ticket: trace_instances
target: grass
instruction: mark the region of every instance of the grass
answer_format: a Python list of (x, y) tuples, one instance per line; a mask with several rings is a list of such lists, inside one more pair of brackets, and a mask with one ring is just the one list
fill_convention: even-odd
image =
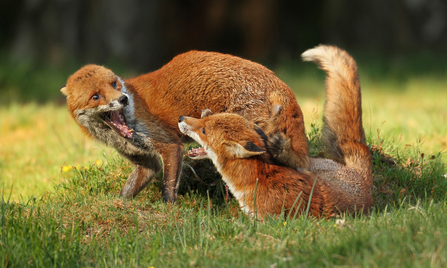
[[(242, 214), (234, 198), (227, 199), (224, 186), (209, 161), (185, 161), (178, 202), (174, 205), (161, 203), (161, 175), (146, 189), (133, 200), (123, 200), (117, 196), (131, 170), (131, 165), (112, 150), (89, 139), (80, 130), (63, 105), (34, 102), (14, 102), (0, 106), (0, 183), (4, 184), (0, 209), (0, 266), (5, 267), (207, 267), (211, 266), (230, 267), (324, 267), (328, 266), (397, 267), (443, 267), (447, 265), (447, 230), (444, 225), (447, 220), (447, 185), (444, 154), (446, 138), (445, 80), (441, 73), (427, 74), (417, 68), (412, 69), (403, 62), (392, 63), (389, 67), (372, 59), (372, 71), (359, 60), (359, 66), (363, 91), (364, 124), (368, 143), (375, 148), (373, 155), (375, 208), (370, 216), (352, 217), (348, 215), (330, 220), (301, 217), (294, 220), (269, 219), (264, 223), (256, 222)], [(318, 152), (319, 130), (324, 101), (324, 75), (311, 64), (289, 65), (277, 69), (277, 74), (293, 88), (303, 111), (313, 155)], [(411, 75), (403, 76), (398, 73), (399, 67)], [(397, 164), (386, 160), (389, 155)], [(11, 95), (9, 89), (4, 94)]]
[(30, 196), (39, 195), (46, 190), (53, 188), (54, 183), (58, 183), (61, 170), (64, 166), (88, 166), (90, 162), (104, 161), (104, 155), (113, 150), (95, 142), (82, 133), (80, 129), (74, 122), (65, 107), (55, 106), (54, 104), (38, 105), (33, 103), (24, 105), (13, 103), (0, 109), (0, 185), (8, 190), (12, 188), (12, 200), (26, 199)]
[[(375, 191), (376, 200), (383, 194), (391, 196), (386, 205), (378, 204), (370, 217), (361, 216), (354, 218), (346, 216), (337, 219), (321, 220), (300, 216), (296, 220), (270, 219), (261, 224), (243, 215), (234, 200), (225, 201), (221, 195), (208, 193), (202, 190), (187, 191), (183, 190), (176, 205), (165, 204), (160, 201), (160, 184), (158, 180), (136, 198), (132, 200), (123, 200), (116, 197), (131, 168), (128, 163), (117, 157), (112, 157), (104, 167), (93, 166), (87, 170), (74, 169), (64, 174), (65, 179), (58, 185), (53, 193), (45, 193), (40, 199), (22, 203), (1, 202), (0, 243), (0, 261), (4, 266), (23, 267), (31, 266), (42, 267), (110, 267), (176, 267), (180, 266), (207, 267), (211, 266), (236, 267), (267, 266), (280, 267), (313, 266), (418, 267), (441, 267), (447, 264), (447, 249), (444, 244), (447, 238), (447, 231), (444, 227), (447, 219), (445, 194), (446, 184), (439, 179), (443, 173), (435, 161), (425, 165), (429, 170), (417, 177), (413, 172), (423, 164), (419, 160), (412, 166), (392, 167), (375, 164), (375, 173), (395, 173), (400, 179), (394, 184), (397, 192), (385, 193)], [(409, 183), (416, 178), (425, 181), (425, 188)], [(437, 184), (439, 193), (431, 194), (432, 180)], [(401, 195), (400, 190), (404, 185), (408, 190)], [(405, 180), (408, 173), (414, 176)]]

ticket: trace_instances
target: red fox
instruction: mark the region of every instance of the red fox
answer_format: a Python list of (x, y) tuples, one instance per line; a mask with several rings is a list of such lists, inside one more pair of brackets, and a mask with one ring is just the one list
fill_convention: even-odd
[[(343, 212), (355, 213), (362, 212), (367, 213), (373, 204), (371, 158), (365, 139), (362, 123), (362, 115), (360, 87), (356, 63), (348, 53), (338, 48), (330, 46), (319, 46), (303, 53), (303, 60), (316, 62), (327, 74), (326, 85), (327, 99), (325, 104), (322, 135), (326, 158), (310, 158), (310, 171), (297, 170), (277, 163), (267, 144), (280, 140), (271, 141), (253, 122), (236, 114), (224, 113), (205, 116), (200, 119), (184, 116), (180, 117), (178, 125), (181, 131), (202, 145), (202, 149), (194, 149), (192, 157), (210, 157), (224, 180), (244, 211), (250, 214), (256, 213), (259, 218), (278, 215), (283, 211), (288, 215), (302, 212), (310, 201), (309, 214), (318, 217), (322, 216), (329, 217)], [(277, 107), (276, 112), (282, 114), (281, 109)]]
[[(225, 112), (236, 113), (257, 124), (262, 128), (266, 128), (274, 106), (280, 104), (283, 111), (275, 126), (276, 130), (287, 134), (291, 152), (285, 151), (277, 155), (277, 161), (294, 168), (309, 169), (308, 143), (305, 135), (302, 112), (291, 89), (268, 69), (259, 64), (230, 55), (210, 52), (192, 51), (179, 55), (159, 70), (134, 78), (123, 80), (105, 67), (94, 65), (87, 65), (71, 75), (61, 91), (67, 98), (68, 108), (72, 116), (81, 127), (85, 133), (113, 147), (134, 164), (134, 168), (119, 194), (124, 197), (134, 197), (144, 188), (161, 169), (159, 155), (163, 163), (163, 176), (162, 195), (164, 201), (175, 201), (178, 186), (184, 149), (183, 142), (193, 141), (182, 134), (177, 127), (178, 118), (182, 115), (197, 117), (201, 114), (200, 108), (207, 107), (216, 113)], [(269, 130), (264, 130), (269, 135)]]

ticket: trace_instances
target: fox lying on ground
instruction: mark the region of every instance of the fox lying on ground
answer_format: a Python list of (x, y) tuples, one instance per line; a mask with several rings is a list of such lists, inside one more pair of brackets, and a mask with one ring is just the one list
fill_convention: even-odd
[[(373, 204), (371, 158), (369, 150), (366, 144), (362, 121), (361, 95), (356, 63), (350, 55), (343, 50), (330, 46), (319, 46), (302, 54), (304, 61), (315, 61), (327, 74), (326, 85), (327, 99), (325, 104), (322, 135), (326, 158), (310, 158), (310, 171), (304, 171), (277, 164), (273, 155), (275, 146), (256, 124), (236, 114), (224, 113), (205, 116), (200, 119), (183, 116), (179, 118), (179, 127), (181, 131), (201, 144), (203, 149), (196, 149), (193, 154), (211, 158), (224, 180), (244, 211), (249, 214), (256, 214), (261, 219), (267, 215), (278, 215), (284, 210), (287, 215), (294, 215), (303, 211), (310, 201), (309, 215), (327, 217), (344, 212), (355, 213), (362, 212), (367, 213)], [(276, 114), (272, 117), (281, 117), (281, 106), (276, 106)], [(273, 141), (281, 146), (281, 136)]]
[(95, 65), (88, 65), (80, 69), (70, 77), (61, 91), (67, 98), (68, 107), (72, 116), (87, 134), (113, 147), (134, 164), (134, 168), (119, 194), (124, 197), (134, 197), (144, 188), (161, 169), (159, 155), (163, 163), (163, 177), (162, 195), (164, 201), (174, 201), (179, 183), (184, 147), (182, 143), (192, 141), (180, 132), (177, 126), (178, 118), (182, 115), (196, 117), (200, 116), (200, 108), (207, 107), (215, 112), (225, 112), (236, 113), (257, 124), (269, 135), (268, 122), (275, 104), (281, 104), (283, 111), (275, 124), (275, 131), (286, 133), (286, 142), (288, 147), (276, 156), (278, 162), (293, 168), (309, 169), (309, 157), (307, 140), (305, 135), (302, 112), (290, 88), (270, 71), (262, 65), (230, 55), (208, 52), (191, 51), (178, 56), (159, 70), (134, 78), (123, 80), (108, 69)]

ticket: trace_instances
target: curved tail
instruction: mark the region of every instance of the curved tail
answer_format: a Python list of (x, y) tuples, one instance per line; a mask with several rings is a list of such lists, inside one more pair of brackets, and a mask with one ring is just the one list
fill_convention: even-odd
[(319, 65), (319, 67), (327, 73), (326, 84), (326, 99), (324, 111), (322, 138), (322, 142), (325, 147), (325, 156), (345, 165), (365, 170), (371, 171), (371, 158), (369, 149), (366, 145), (364, 130), (362, 124), (362, 111), (360, 85), (356, 63), (352, 57), (345, 51), (333, 46), (321, 45), (306, 51), (302, 54), (303, 61), (312, 61)]

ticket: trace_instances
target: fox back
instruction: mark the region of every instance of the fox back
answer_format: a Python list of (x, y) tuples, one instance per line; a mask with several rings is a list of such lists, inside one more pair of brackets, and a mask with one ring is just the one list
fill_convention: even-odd
[[(277, 122), (277, 127), (279, 131), (287, 133), (287, 137), (291, 140), (290, 159), (287, 164), (293, 167), (308, 169), (309, 165), (308, 143), (305, 134), (302, 112), (291, 89), (270, 70), (260, 64), (231, 55), (212, 52), (191, 51), (177, 56), (170, 62), (158, 70), (138, 77), (126, 80), (146, 102), (148, 111), (157, 118), (167, 127), (177, 132), (179, 137), (183, 136), (178, 130), (177, 121), (180, 116), (200, 117), (202, 109), (208, 108), (215, 113), (236, 113), (260, 126), (268, 135), (269, 131), (266, 127), (276, 104), (282, 105), (284, 111)], [(139, 118), (145, 118), (142, 114)]]
[[(320, 216), (331, 216), (338, 213), (348, 212), (352, 213), (363, 212), (367, 214), (373, 203), (371, 190), (372, 184), (371, 158), (365, 140), (361, 117), (360, 89), (355, 61), (344, 51), (335, 47), (321, 46), (303, 53), (304, 59), (317, 61), (328, 74), (326, 88), (328, 96), (324, 112), (324, 124), (322, 138), (327, 158), (310, 158), (310, 172), (293, 169), (276, 163), (270, 148), (279, 148), (285, 144), (283, 132), (278, 136), (273, 135), (274, 141), (262, 132), (251, 122), (234, 114), (218, 114), (199, 119), (180, 117), (179, 126), (181, 132), (191, 137), (203, 146), (203, 153), (211, 158), (227, 184), (246, 212), (261, 215), (278, 215), (282, 208), (287, 212), (302, 212), (302, 205), (310, 201), (311, 215)], [(281, 107), (276, 107), (276, 114), (281, 114)], [(270, 143), (274, 145), (265, 146)]]

